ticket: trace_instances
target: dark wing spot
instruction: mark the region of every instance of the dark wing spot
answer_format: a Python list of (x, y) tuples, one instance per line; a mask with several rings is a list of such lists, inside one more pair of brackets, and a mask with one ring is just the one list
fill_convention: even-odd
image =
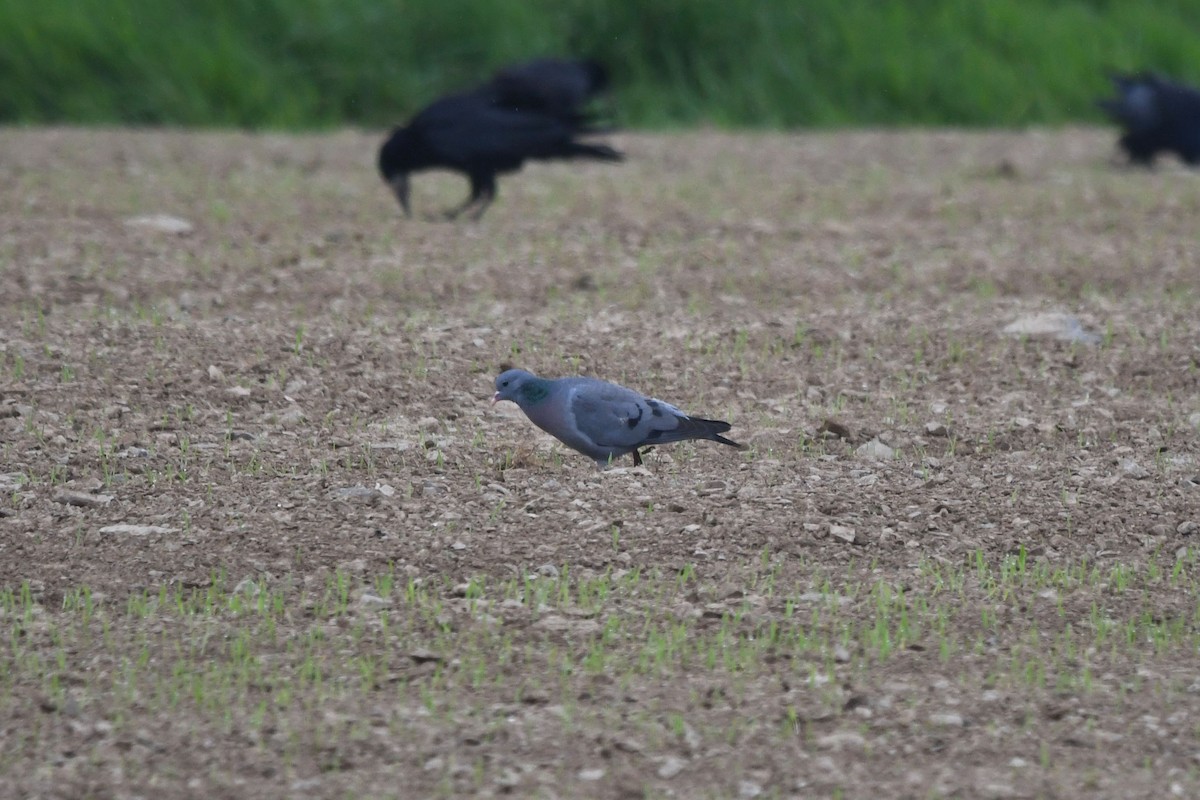
[(653, 417), (663, 417), (663, 412), (658, 401), (651, 399), (647, 399), (646, 403), (651, 410)]
[(643, 415), (641, 408), (637, 408), (637, 417), (630, 416), (626, 421), (627, 426), (631, 429), (635, 429), (640, 422)]

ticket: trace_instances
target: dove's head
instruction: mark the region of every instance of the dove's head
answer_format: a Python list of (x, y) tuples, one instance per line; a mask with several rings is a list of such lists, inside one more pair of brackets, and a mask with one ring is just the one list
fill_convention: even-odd
[(549, 382), (523, 370), (517, 369), (509, 369), (498, 376), (495, 381), (495, 393), (492, 400), (492, 404), (504, 400), (509, 400), (520, 406), (535, 402), (546, 395)]

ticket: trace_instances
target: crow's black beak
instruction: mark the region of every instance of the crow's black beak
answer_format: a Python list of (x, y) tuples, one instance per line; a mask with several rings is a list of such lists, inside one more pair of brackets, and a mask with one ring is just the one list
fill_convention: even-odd
[(401, 206), (406, 217), (411, 217), (411, 212), (409, 202), (409, 177), (407, 173), (401, 172), (392, 176), (388, 181), (389, 185)]

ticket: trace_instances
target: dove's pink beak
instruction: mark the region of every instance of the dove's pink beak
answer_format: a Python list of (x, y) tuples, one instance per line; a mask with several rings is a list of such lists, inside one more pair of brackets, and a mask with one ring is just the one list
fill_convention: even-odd
[(496, 392), (493, 396), (491, 401), (491, 405), (495, 405), (496, 403), (500, 401), (500, 393)]

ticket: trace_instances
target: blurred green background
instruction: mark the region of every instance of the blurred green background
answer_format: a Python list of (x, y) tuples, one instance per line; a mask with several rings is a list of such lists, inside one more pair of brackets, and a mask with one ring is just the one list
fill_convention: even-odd
[(0, 123), (101, 123), (304, 128), (355, 125), (378, 127), (398, 122), (440, 94), (483, 80), (498, 65), (541, 55), (588, 55), (602, 60), (613, 72), (621, 123), (634, 127), (665, 128), (698, 125), (773, 127), (861, 125), (1025, 125), (1100, 119), (1092, 100), (1108, 91), (1105, 70), (1153, 68), (1188, 81), (1200, 78), (1200, 1), (1055, 0), (423, 0), (10, 0), (0, 5)]

